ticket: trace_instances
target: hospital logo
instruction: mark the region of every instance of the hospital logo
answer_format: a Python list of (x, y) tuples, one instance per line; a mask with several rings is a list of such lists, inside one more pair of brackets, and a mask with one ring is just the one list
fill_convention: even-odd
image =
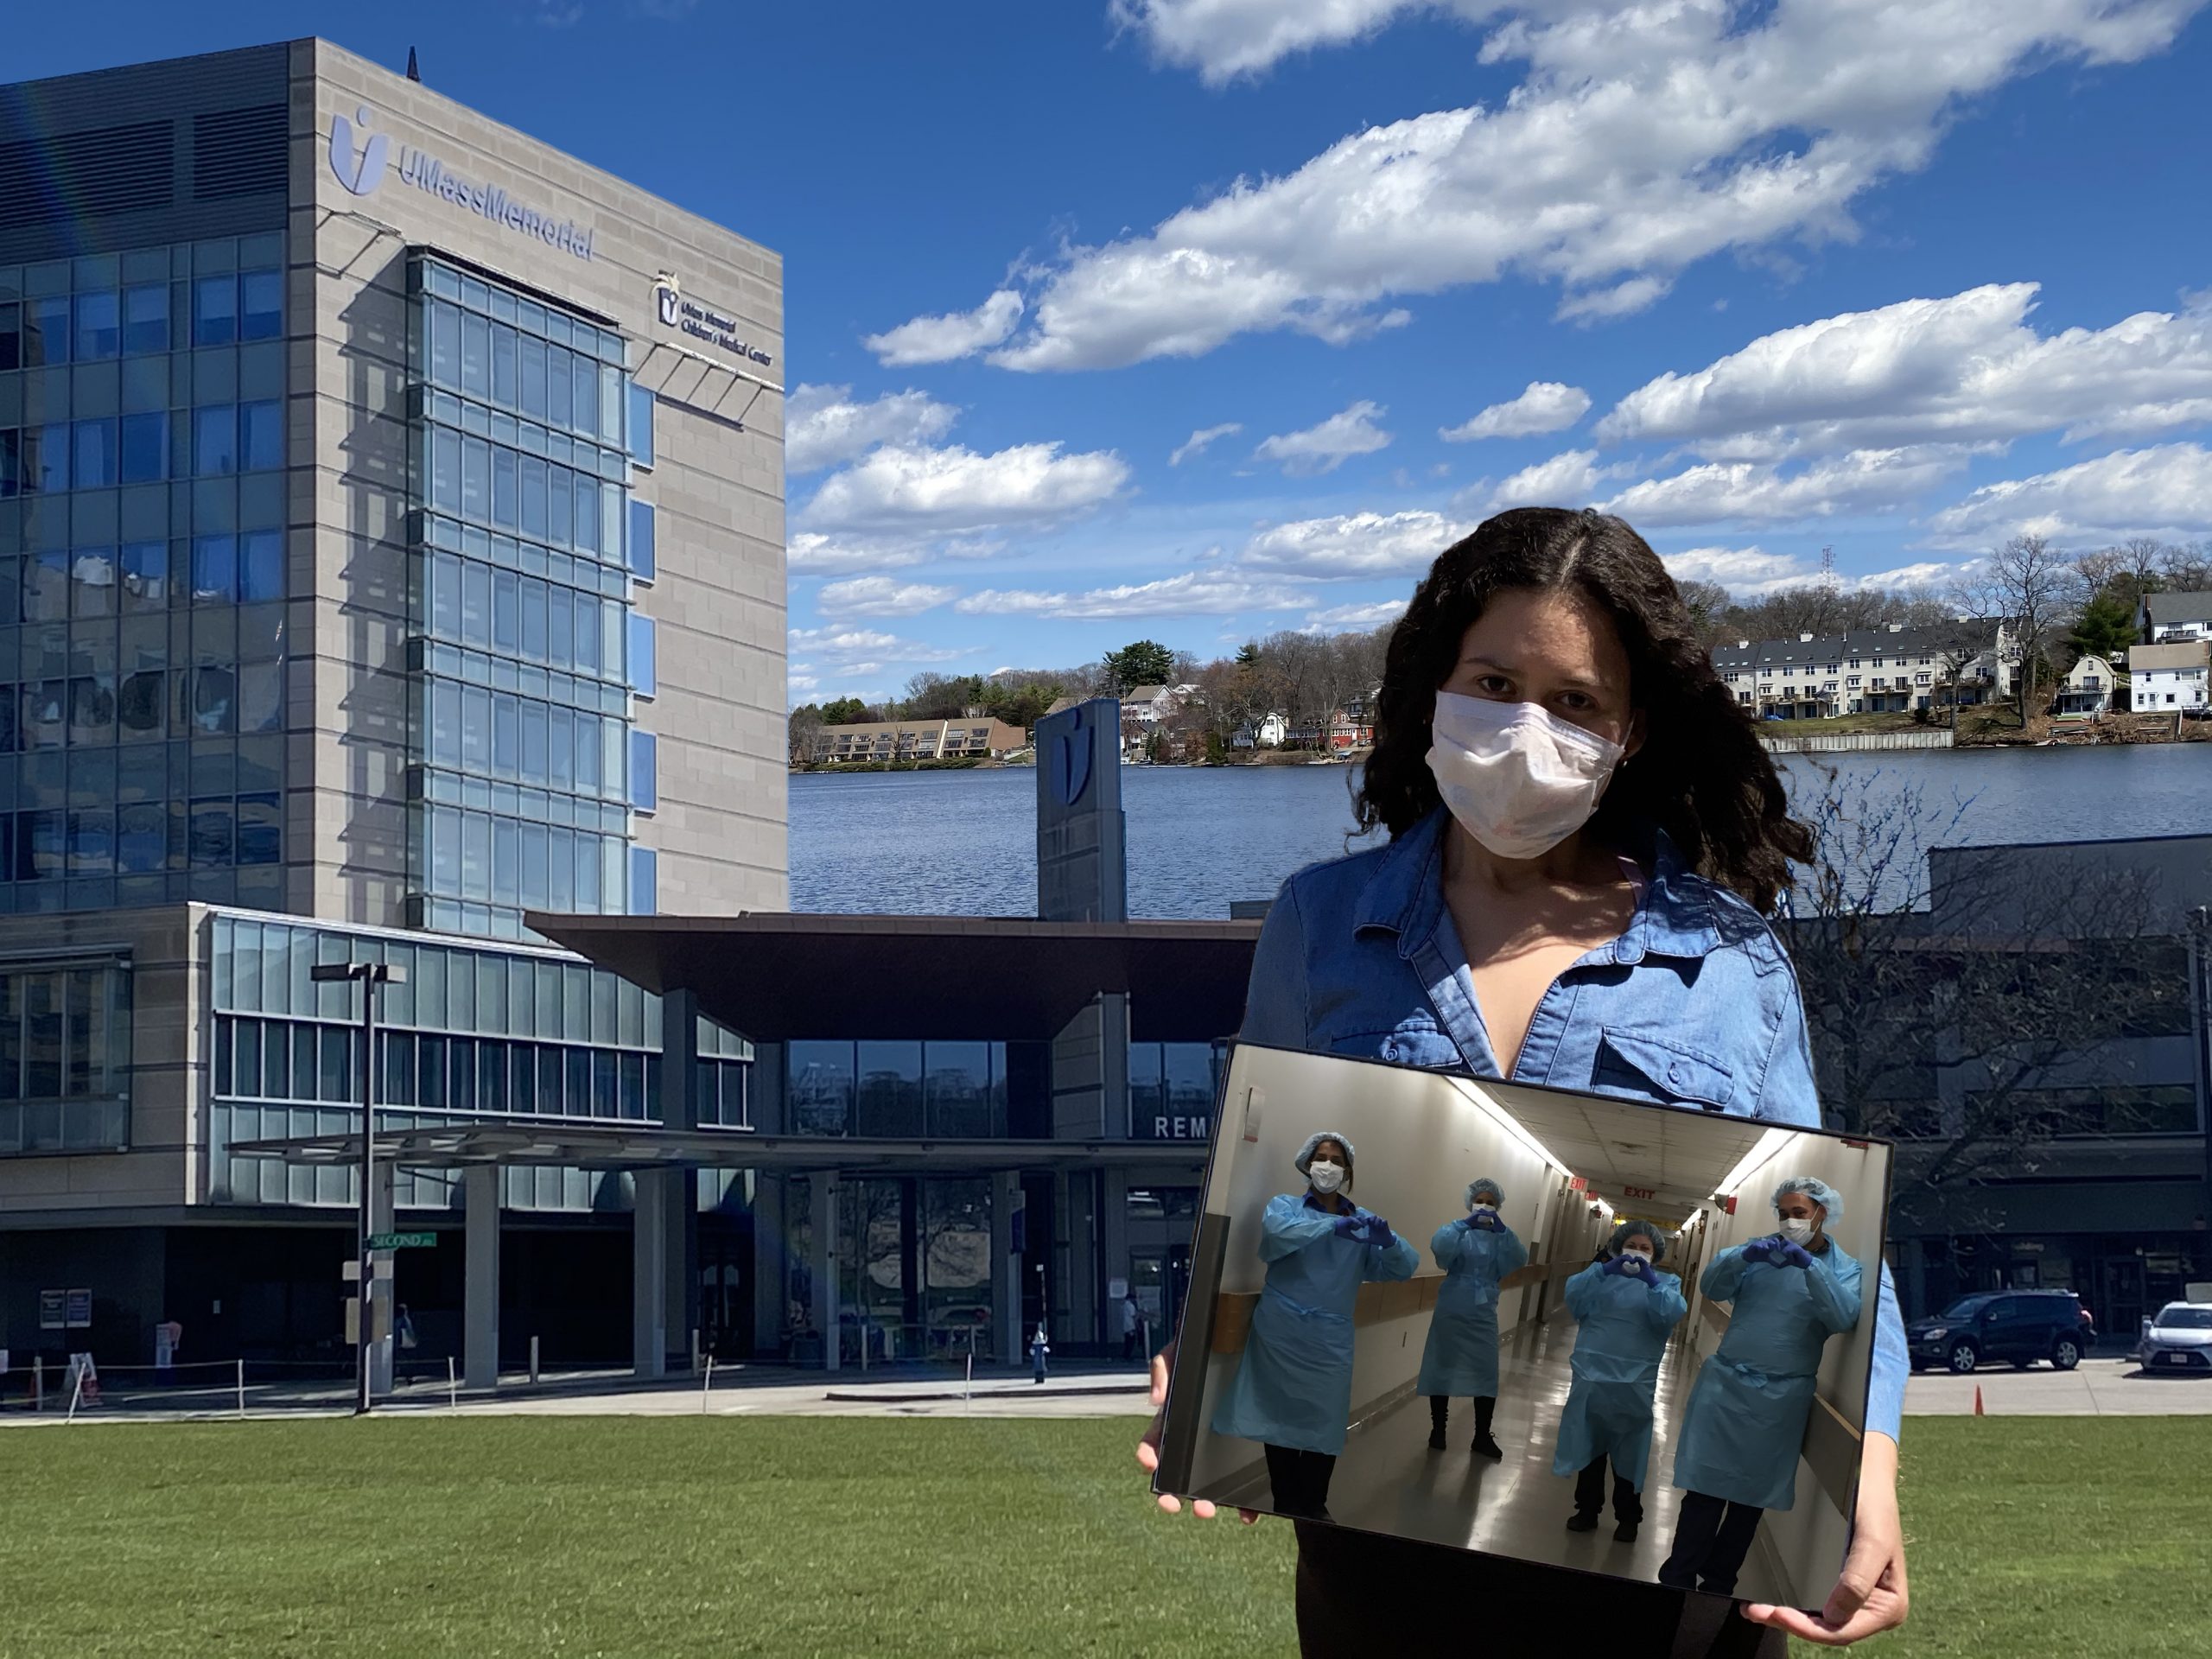
[(342, 187), (357, 197), (372, 194), (382, 181), (385, 169), (390, 141), (385, 134), (368, 134), (357, 154), (355, 137), (356, 121), (365, 132), (370, 118), (369, 109), (362, 105), (353, 120), (341, 113), (334, 118), (327, 154), (332, 172)]
[(680, 293), (673, 280), (664, 279), (656, 284), (656, 298), (659, 321), (664, 326), (673, 327), (678, 325), (680, 315)]

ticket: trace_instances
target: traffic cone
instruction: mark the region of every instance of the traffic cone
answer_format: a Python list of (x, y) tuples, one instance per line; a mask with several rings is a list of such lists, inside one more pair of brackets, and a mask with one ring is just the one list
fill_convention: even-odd
[(1979, 1417), (1985, 1414), (1982, 1391), (1978, 1384), (1974, 1391), (1974, 1414)]

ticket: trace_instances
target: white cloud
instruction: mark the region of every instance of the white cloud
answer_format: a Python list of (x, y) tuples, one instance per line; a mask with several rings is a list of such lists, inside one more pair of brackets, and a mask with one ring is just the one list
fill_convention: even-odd
[(794, 575), (823, 575), (902, 568), (920, 563), (925, 556), (922, 546), (833, 536), (802, 531), (790, 536), (787, 555), (788, 569)]
[(1670, 281), (1649, 276), (1633, 277), (1611, 286), (1564, 296), (1555, 310), (1555, 320), (1589, 322), (1613, 320), (1644, 310), (1662, 298), (1672, 286)]
[(1172, 453), (1169, 461), (1170, 467), (1179, 467), (1186, 459), (1199, 454), (1217, 439), (1240, 433), (1243, 429), (1241, 423), (1228, 423), (1194, 430), (1188, 440)]
[(1380, 29), (1402, 11), (1417, 9), (1419, 0), (1110, 0), (1109, 15), (1117, 27), (1141, 35), (1160, 63), (1196, 71), (1206, 85), (1218, 86), (1239, 76), (1260, 74), (1286, 56), (1319, 46), (1338, 45)]
[(1669, 477), (1639, 481), (1602, 505), (1637, 526), (1777, 524), (1904, 511), (1929, 489), (1963, 468), (1971, 450), (1960, 445), (1929, 445), (1894, 449), (1858, 450), (1796, 469), (1750, 461), (1702, 464)]
[(2099, 331), (2075, 327), (2044, 335), (2029, 325), (2038, 285), (2024, 283), (1981, 286), (1946, 298), (1909, 300), (1865, 312), (1844, 314), (1770, 334), (1694, 373), (1662, 375), (1628, 394), (1595, 428), (1600, 441), (1687, 442), (1703, 454), (1724, 459), (1761, 459), (1933, 442), (2000, 441), (2064, 427), (2068, 437), (2163, 430), (2212, 419), (2212, 311), (2200, 302), (2178, 315), (2145, 311)]
[(1425, 574), (1440, 553), (1470, 532), (1473, 526), (1429, 510), (1411, 510), (1389, 514), (1365, 512), (1286, 523), (1264, 529), (1253, 537), (1236, 561), (1243, 567), (1315, 579), (1333, 579)]
[(920, 582), (904, 582), (889, 576), (872, 575), (825, 584), (817, 597), (817, 607), (823, 614), (873, 617), (911, 616), (942, 605), (957, 597), (957, 588)]
[(1257, 459), (1280, 463), (1287, 476), (1310, 476), (1334, 471), (1347, 458), (1377, 452), (1389, 444), (1392, 436), (1375, 423), (1387, 410), (1371, 401), (1360, 400), (1310, 429), (1268, 436), (1254, 451)]
[[(1704, 581), (1719, 583), (1739, 598), (1754, 598), (1785, 589), (1807, 586), (1822, 579), (1818, 568), (1795, 556), (1767, 552), (1756, 546), (1739, 548), (1713, 546), (1661, 554), (1662, 562), (1679, 582)], [(1957, 573), (1958, 566), (1929, 563), (1855, 575), (1835, 575), (1832, 579), (1838, 588), (1890, 590), (1939, 587)]]
[(1157, 581), (1077, 592), (1060, 591), (982, 590), (958, 601), (955, 609), (969, 614), (1022, 615), (1076, 620), (1212, 615), (1298, 609), (1311, 601), (1310, 591), (1292, 584), (1255, 582), (1232, 574), (1190, 572)]
[(2212, 452), (2196, 443), (2173, 443), (2138, 450), (2122, 450), (2050, 473), (1986, 485), (1929, 520), (1935, 545), (1955, 547), (1985, 546), (2024, 532), (2077, 543), (2105, 543), (2142, 535), (2183, 541), (2212, 533)]
[(801, 385), (791, 394), (787, 405), (785, 448), (786, 473), (796, 476), (845, 462), (880, 444), (918, 445), (942, 436), (957, 420), (958, 410), (915, 390), (884, 394), (868, 403), (855, 404), (850, 385)]
[(1555, 432), (1573, 425), (1591, 407), (1592, 400), (1585, 390), (1557, 382), (1531, 382), (1521, 395), (1510, 400), (1488, 406), (1459, 426), (1440, 429), (1439, 436), (1446, 442), (1457, 442), (1493, 438), (1516, 438)]
[(971, 651), (934, 647), (885, 632), (833, 626), (788, 630), (789, 649), (795, 653), (804, 652), (823, 659), (823, 666), (842, 674), (879, 671), (886, 664), (932, 664), (958, 660), (972, 654)]
[(1595, 450), (1568, 450), (1507, 476), (1492, 492), (1490, 505), (1492, 512), (1510, 507), (1538, 505), (1579, 506), (1593, 500), (1605, 480), (1622, 474), (1621, 466), (1599, 467)]
[[(1676, 272), (1715, 252), (1853, 236), (1852, 204), (1885, 180), (1924, 168), (1956, 111), (2021, 75), (2059, 63), (2127, 63), (2165, 49), (2201, 0), (1834, 0), (1755, 8), (1713, 0), (1538, 0), (1516, 9), (1465, 0), (1463, 12), (1502, 17), (1480, 49), (1486, 66), (1526, 65), (1520, 84), (1497, 101), (1422, 113), (1351, 134), (1284, 175), (1239, 178), (1216, 195), (1104, 245), (1069, 246), (1023, 279), (1034, 287), (1024, 324), (990, 360), (1020, 370), (1076, 370), (1207, 353), (1243, 333), (1294, 330), (1341, 341), (1393, 321), (1402, 298), (1516, 275), (1561, 285), (1563, 315), (1592, 316), (1647, 304)], [(1120, 14), (1166, 57), (1223, 79), (1308, 45), (1354, 38), (1410, 8), (1375, 0), (1128, 0)], [(1009, 308), (987, 328), (918, 321), (933, 356), (984, 349)]]
[(1408, 601), (1402, 599), (1365, 604), (1350, 604), (1308, 613), (1306, 619), (1310, 626), (1326, 630), (1367, 631), (1394, 623), (1404, 613)]
[(1129, 467), (1110, 450), (1062, 455), (1058, 442), (1024, 444), (985, 455), (958, 446), (938, 448), (913, 446), (882, 446), (825, 480), (800, 516), (809, 528), (821, 531), (889, 531), (942, 536), (1050, 522), (1096, 506), (1118, 494), (1129, 478)]
[(904, 367), (955, 360), (997, 346), (1011, 334), (1024, 314), (1026, 302), (1020, 292), (1002, 288), (972, 311), (916, 318), (881, 334), (864, 338), (862, 344), (886, 366)]

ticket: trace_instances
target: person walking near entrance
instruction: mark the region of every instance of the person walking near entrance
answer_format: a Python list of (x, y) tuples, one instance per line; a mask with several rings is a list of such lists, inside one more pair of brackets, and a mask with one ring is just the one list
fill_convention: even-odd
[(1135, 1357), (1138, 1333), (1139, 1307), (1132, 1291), (1125, 1294), (1121, 1309), (1123, 1361), (1127, 1363)]

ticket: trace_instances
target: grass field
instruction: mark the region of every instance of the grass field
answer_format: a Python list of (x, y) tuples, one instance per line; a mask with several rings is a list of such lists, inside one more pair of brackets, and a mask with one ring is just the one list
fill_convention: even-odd
[[(412, 1656), (1279, 1653), (1294, 1649), (1288, 1529), (1173, 1521), (1153, 1514), (1130, 1456), (1131, 1422), (785, 1419), (387, 1419), (374, 1421), (0, 1431), (0, 1654)], [(2202, 1584), (2212, 1507), (2212, 1419), (1916, 1419), (1908, 1427), (1905, 1498), (1916, 1601), (1912, 1627), (1865, 1650), (1896, 1659), (1927, 1655), (2196, 1656), (2207, 1650)]]

